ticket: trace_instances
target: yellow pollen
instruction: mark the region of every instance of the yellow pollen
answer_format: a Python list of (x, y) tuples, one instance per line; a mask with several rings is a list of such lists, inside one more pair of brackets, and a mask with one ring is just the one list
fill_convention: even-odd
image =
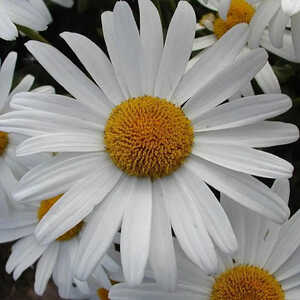
[(255, 8), (245, 0), (232, 0), (227, 16), (226, 21), (219, 17), (218, 16), (214, 22), (214, 26), (213, 30), (215, 35), (218, 39), (222, 37), (226, 32), (234, 26), (240, 23), (247, 23), (249, 24), (255, 12)]
[(191, 151), (194, 136), (193, 129), (191, 122), (184, 114), (181, 108), (164, 99), (157, 98), (149, 96), (143, 96), (126, 100), (114, 108), (106, 124), (104, 137), (104, 141), (107, 151), (115, 165), (125, 172), (130, 175), (146, 177), (147, 176), (153, 179), (169, 175), (177, 169), (184, 161)]
[(97, 294), (100, 300), (109, 300), (108, 293), (109, 295), (109, 291), (107, 289), (101, 288), (97, 290)]
[(0, 157), (4, 153), (7, 147), (9, 142), (8, 136), (9, 135), (5, 132), (0, 131)]
[(279, 282), (270, 274), (266, 271), (258, 267), (249, 265), (241, 265), (226, 271), (216, 278), (211, 292), (210, 300), (285, 300), (285, 295)]
[[(45, 200), (41, 201), (40, 206), (37, 213), (38, 220), (40, 221), (43, 217), (56, 202), (60, 199), (62, 195), (58, 195), (58, 196)], [(77, 235), (80, 231), (82, 227), (84, 222), (82, 221), (69, 230), (59, 237), (58, 236), (57, 241), (66, 241), (71, 239)]]
[[(109, 291), (107, 289), (103, 288), (99, 288), (97, 291), (98, 298), (101, 300), (109, 300), (108, 294), (109, 296)], [(117, 283), (118, 283), (118, 282), (111, 280), (112, 285), (113, 285)]]

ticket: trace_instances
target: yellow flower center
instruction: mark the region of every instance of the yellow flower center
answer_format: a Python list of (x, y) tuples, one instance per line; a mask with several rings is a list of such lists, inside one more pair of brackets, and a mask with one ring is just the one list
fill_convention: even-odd
[(255, 8), (245, 0), (232, 0), (227, 16), (226, 20), (222, 19), (218, 16), (214, 22), (213, 30), (215, 35), (218, 39), (222, 37), (226, 32), (234, 26), (240, 23), (247, 23), (249, 24), (255, 12)]
[(114, 108), (106, 124), (104, 137), (104, 141), (107, 151), (115, 165), (125, 172), (130, 175), (157, 178), (171, 174), (180, 166), (191, 151), (194, 136), (193, 129), (191, 122), (184, 114), (181, 108), (164, 99), (157, 98), (149, 96), (143, 96), (126, 100)]
[(5, 132), (0, 131), (0, 157), (4, 153), (7, 147), (9, 142), (8, 136), (9, 135)]
[(285, 296), (281, 286), (275, 278), (266, 271), (258, 267), (249, 265), (241, 265), (226, 271), (216, 278), (211, 292), (210, 300), (284, 300)]
[(109, 291), (107, 289), (101, 288), (97, 290), (97, 294), (100, 300), (109, 300), (108, 293), (109, 295)]
[[(41, 201), (40, 206), (37, 213), (38, 220), (40, 221), (43, 217), (56, 202), (60, 199), (62, 195), (58, 195), (58, 196), (45, 200)], [(57, 241), (66, 241), (71, 239), (77, 235), (80, 231), (82, 227), (84, 222), (82, 221), (69, 230), (59, 237), (58, 236)]]
[[(109, 291), (107, 289), (103, 288), (99, 288), (97, 291), (98, 298), (101, 300), (109, 300), (108, 294), (109, 296)], [(117, 284), (118, 282), (111, 280), (112, 285)]]

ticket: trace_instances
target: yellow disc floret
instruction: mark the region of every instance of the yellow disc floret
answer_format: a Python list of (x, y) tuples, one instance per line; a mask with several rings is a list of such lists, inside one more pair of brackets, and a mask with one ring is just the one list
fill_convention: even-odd
[(2, 155), (5, 151), (7, 147), (9, 142), (8, 136), (9, 135), (5, 132), (0, 131), (0, 155)]
[(232, 0), (231, 3), (227, 16), (226, 20), (221, 19), (223, 18), (218, 17), (214, 22), (213, 30), (215, 35), (218, 39), (222, 37), (226, 32), (234, 26), (240, 23), (247, 23), (249, 24), (255, 12), (255, 8), (245, 0)]
[(226, 271), (216, 278), (211, 292), (210, 300), (284, 300), (285, 296), (281, 286), (275, 278), (265, 270), (255, 266), (247, 265), (241, 265)]
[(164, 99), (146, 96), (126, 100), (114, 108), (106, 124), (104, 138), (106, 149), (115, 165), (128, 174), (136, 176), (147, 176), (153, 178), (159, 178), (170, 174), (180, 166), (191, 151), (194, 136), (193, 129), (191, 122), (185, 115), (181, 108)]
[(109, 291), (107, 289), (101, 288), (97, 290), (97, 294), (99, 299), (102, 300), (109, 300), (108, 293), (109, 295)]
[[(40, 221), (43, 217), (56, 202), (60, 199), (62, 195), (58, 195), (58, 196), (45, 200), (41, 201), (40, 206), (37, 213), (38, 220)], [(57, 241), (66, 241), (71, 239), (77, 235), (81, 229), (83, 225), (83, 222), (81, 222), (69, 230), (59, 237), (58, 236)]]

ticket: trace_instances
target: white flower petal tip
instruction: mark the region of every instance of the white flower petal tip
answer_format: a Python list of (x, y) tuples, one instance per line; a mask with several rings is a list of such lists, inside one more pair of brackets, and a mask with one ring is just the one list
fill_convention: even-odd
[(291, 16), (300, 12), (300, 2), (296, 0), (281, 0), (281, 6), (284, 13), (290, 16)]

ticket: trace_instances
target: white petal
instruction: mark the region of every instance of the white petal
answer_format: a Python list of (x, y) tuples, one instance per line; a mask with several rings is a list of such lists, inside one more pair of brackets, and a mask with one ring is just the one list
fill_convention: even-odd
[(283, 37), (285, 30), (286, 26), (290, 20), (289, 16), (284, 13), (282, 9), (279, 9), (275, 15), (273, 17), (270, 22), (269, 27), (270, 40), (271, 40), (273, 45), (277, 48), (281, 48), (283, 45)]
[(38, 10), (41, 15), (43, 15), (44, 19), (48, 21), (50, 24), (53, 20), (52, 17), (48, 8), (46, 4), (43, 0), (29, 0), (29, 1), (32, 5), (33, 6)]
[(225, 20), (227, 18), (227, 14), (231, 4), (231, 0), (224, 0), (219, 2), (218, 13), (219, 14), (221, 18)]
[(125, 279), (130, 285), (137, 285), (141, 283), (144, 276), (144, 272), (148, 258), (150, 245), (151, 227), (152, 203), (152, 184), (150, 178), (136, 178), (132, 194), (133, 196), (129, 201), (124, 213), (121, 235), (121, 258), (123, 271)]
[(134, 181), (130, 176), (123, 176), (106, 198), (95, 210), (89, 219), (84, 229), (80, 243), (76, 264), (74, 269), (76, 278), (83, 280), (87, 280), (90, 274), (106, 252), (113, 240), (115, 234), (119, 229), (124, 212), (130, 198), (135, 196), (132, 194)]
[(151, 267), (153, 270), (155, 279), (160, 286), (167, 291), (174, 291), (176, 286), (177, 272), (175, 255), (172, 235), (171, 226), (164, 203), (162, 191), (158, 180), (153, 181), (152, 212), (151, 238), (149, 259)]
[(31, 75), (26, 75), (15, 88), (11, 91), (10, 96), (11, 97), (18, 93), (22, 92), (26, 92), (30, 90), (34, 82), (35, 78)]
[[(177, 102), (182, 104), (191, 97), (194, 96), (197, 91), (199, 92), (227, 66), (231, 66), (233, 62), (246, 43), (248, 35), (248, 26), (245, 24), (240, 24), (235, 26), (230, 30), (210, 48), (200, 54), (198, 60), (188, 72), (183, 77), (175, 91), (173, 97)], [(210, 67), (214, 64), (214, 68)]]
[(101, 202), (104, 198), (112, 189), (118, 181), (122, 173), (118, 169), (111, 165), (104, 167), (99, 166), (98, 170), (81, 180), (73, 186), (56, 202), (42, 219), (36, 227), (35, 234), (38, 240), (43, 244), (51, 242), (75, 226), (87, 216), (94, 208), (97, 204)]
[[(45, 246), (39, 245), (33, 235), (31, 235), (17, 242), (16, 245), (12, 248), (12, 252), (7, 262), (6, 267), (6, 271), (9, 273), (14, 272), (13, 274), (14, 280), (17, 280), (22, 273), (26, 269), (34, 263), (42, 254), (46, 249), (48, 245)], [(21, 246), (17, 246), (18, 243)]]
[(22, 237), (28, 236), (28, 235), (32, 234), (36, 226), (37, 225), (30, 225), (28, 226), (27, 226), (15, 229), (8, 229), (0, 230), (0, 243), (4, 243), (11, 242), (18, 239)]
[(279, 179), (275, 180), (272, 186), (272, 190), (277, 194), (288, 204), (289, 200), (290, 192), (290, 184), (288, 179)]
[(181, 299), (190, 300), (202, 300), (207, 299), (208, 294), (205, 298), (201, 298), (200, 299), (201, 295), (192, 292), (187, 289), (182, 288), (178, 288), (175, 293), (169, 293), (161, 290), (157, 284), (147, 283), (142, 284), (138, 287), (131, 288), (128, 284), (123, 283), (112, 286), (110, 290), (109, 297), (112, 300), (130, 300), (128, 299), (135, 300), (183, 300)]
[(250, 34), (248, 42), (248, 44), (250, 48), (255, 48), (259, 46), (259, 43), (262, 35), (265, 29), (272, 18), (278, 10), (280, 6), (280, 1), (274, 0), (265, 0), (260, 4), (250, 22)]
[(10, 0), (1, 1), (1, 9), (4, 9), (6, 13), (13, 22), (20, 25), (39, 31), (46, 30), (49, 23), (49, 19), (47, 18), (37, 9), (28, 1)]
[(13, 201), (12, 193), (15, 189), (17, 184), (17, 181), (12, 172), (8, 166), (3, 159), (3, 158), (0, 157), (0, 172), (1, 170), (0, 182), (3, 189), (10, 200)]
[(27, 48), (31, 53), (46, 70), (60, 84), (71, 94), (76, 98), (81, 101), (81, 103), (87, 106), (92, 110), (96, 111), (99, 115), (105, 117), (109, 114), (112, 107), (103, 93), (92, 81), (88, 79), (84, 73), (59, 51), (51, 45), (35, 41), (30, 41), (25, 44)]
[(193, 9), (189, 3), (185, 1), (180, 1), (171, 21), (169, 26), (168, 31), (156, 81), (155, 92), (155, 96), (163, 98), (170, 99), (180, 80), (186, 68), (186, 65), (191, 54), (193, 40), (195, 33), (194, 29), (196, 24), (195, 14)]
[(16, 27), (10, 19), (4, 12), (0, 12), (0, 38), (10, 41), (15, 40), (18, 35), (18, 31)]
[(236, 62), (222, 70), (204, 86), (185, 104), (183, 108), (189, 119), (194, 120), (201, 115), (224, 101), (238, 91), (250, 81), (265, 64), (267, 60), (267, 54), (265, 50), (257, 49), (256, 50), (250, 51), (241, 58), (236, 60)]
[(272, 154), (262, 151), (243, 146), (216, 144), (207, 144), (200, 141), (195, 143), (192, 150), (193, 154), (198, 156), (211, 162), (236, 171), (267, 178), (291, 178), (294, 167), (288, 162)]
[(280, 223), (284, 222), (289, 217), (289, 210), (286, 204), (278, 195), (273, 192), (263, 183), (251, 176), (224, 168), (218, 166), (196, 157), (191, 157), (191, 159), (187, 161), (185, 165), (193, 172), (203, 180), (221, 192), (225, 194), (242, 205), (251, 209), (262, 215), (267, 217), (275, 222)]
[(102, 132), (78, 133), (62, 132), (58, 133), (42, 135), (30, 138), (23, 142), (17, 149), (17, 156), (21, 156), (33, 154), (43, 152), (89, 152), (104, 151), (104, 146), (102, 140)]
[(110, 165), (111, 163), (106, 157), (105, 153), (92, 153), (90, 154), (75, 155), (73, 156), (59, 155), (53, 159), (37, 166), (29, 171), (20, 181), (13, 195), (15, 200), (31, 201), (42, 200), (50, 198), (67, 191), (74, 183), (95, 171), (98, 167)]
[(114, 68), (117, 79), (124, 95), (126, 99), (130, 98), (129, 90), (128, 89), (125, 78), (126, 76), (123, 71), (122, 62), (119, 56), (119, 50), (118, 50), (116, 38), (115, 33), (114, 19), (114, 15), (111, 11), (107, 11), (103, 13), (102, 13), (101, 17), (103, 34), (108, 52), (110, 57), (110, 59)]
[(144, 63), (143, 68), (144, 78), (145, 82), (143, 84), (145, 91), (146, 95), (153, 95), (156, 78), (162, 54), (163, 48), (163, 36), (162, 27), (159, 14), (156, 8), (153, 3), (149, 0), (139, 0), (140, 22), (140, 35), (141, 41), (144, 57)]
[(299, 61), (300, 59), (300, 21), (300, 13), (297, 13), (291, 17), (291, 27), (292, 37), (294, 45), (296, 59)]
[(208, 47), (212, 45), (216, 42), (216, 39), (214, 34), (211, 34), (209, 35), (197, 38), (194, 39), (192, 50), (194, 51), (201, 50)]
[(51, 0), (54, 2), (62, 6), (69, 8), (73, 6), (74, 2), (73, 0)]
[(113, 103), (117, 105), (122, 101), (126, 99), (125, 98), (121, 90), (116, 78), (113, 67), (109, 60), (105, 54), (96, 44), (86, 37), (82, 35), (75, 33), (65, 32), (60, 35), (68, 44), (74, 52), (98, 85), (103, 91), (108, 98)]
[(57, 259), (59, 248), (59, 243), (55, 242), (48, 247), (42, 255), (38, 262), (36, 269), (34, 286), (34, 290), (37, 295), (42, 296), (45, 291), (46, 288), (49, 280), (52, 274)]
[(35, 210), (15, 209), (11, 211), (9, 215), (4, 217), (0, 219), (0, 229), (8, 229), (19, 228), (31, 225), (37, 223), (37, 213)]
[(78, 119), (78, 118), (61, 114), (51, 113), (41, 111), (33, 110), (25, 110), (23, 111), (14, 111), (4, 114), (0, 116), (0, 130), (10, 133), (11, 132), (32, 136), (56, 132), (66, 131), (70, 132), (75, 130), (79, 131), (86, 132), (90, 130), (104, 130), (102, 125), (87, 121)]
[(237, 145), (252, 147), (269, 147), (284, 144), (290, 143), (296, 141), (299, 137), (299, 130), (295, 125), (291, 124), (274, 121), (263, 121), (256, 124), (222, 130), (210, 131), (206, 132), (202, 132), (195, 136), (195, 142), (210, 144)]
[(76, 247), (77, 239), (72, 239), (68, 241), (61, 242), (56, 264), (54, 269), (53, 276), (53, 280), (58, 287), (59, 297), (64, 298), (70, 299), (70, 295), (72, 287), (72, 256), (74, 249), (72, 248)]
[(19, 93), (13, 97), (10, 103), (10, 107), (16, 110), (36, 110), (44, 112), (48, 112), (62, 115), (61, 114), (90, 122), (97, 124), (105, 124), (106, 120), (100, 117), (95, 113), (79, 102), (72, 98), (65, 96), (53, 94), (32, 92), (22, 92), (24, 93)]
[(178, 183), (189, 197), (186, 197), (186, 202), (190, 201), (193, 202), (193, 206), (198, 210), (203, 219), (206, 228), (213, 240), (221, 250), (226, 253), (232, 253), (236, 251), (238, 246), (233, 230), (227, 217), (219, 203), (219, 202), (207, 185), (184, 166), (183, 166), (174, 174), (178, 179)]
[(300, 225), (300, 211), (296, 211), (298, 212), (292, 216), (289, 221), (284, 224), (281, 229), (279, 238), (270, 257), (265, 266), (268, 271), (272, 273), (276, 272), (291, 256), (300, 246), (299, 223)]
[(211, 274), (215, 272), (217, 267), (217, 261), (216, 252), (213, 244), (209, 236), (202, 217), (194, 203), (180, 186), (178, 180), (172, 176), (170, 177), (165, 177), (161, 179), (161, 184), (163, 191), (163, 195), (166, 206), (167, 212), (171, 221), (175, 234), (182, 248), (189, 258), (197, 265), (206, 272)]
[(255, 78), (259, 86), (260, 86), (264, 93), (281, 93), (281, 90), (279, 82), (269, 62), (267, 62), (263, 68), (256, 74)]
[(11, 51), (3, 62), (1, 66), (0, 73), (0, 111), (2, 111), (7, 103), (9, 99), (9, 94), (11, 87), (14, 74), (15, 66), (17, 58), (17, 53)]
[(225, 129), (253, 124), (257, 122), (265, 120), (265, 119), (274, 117), (283, 113), (290, 109), (292, 105), (290, 98), (285, 95), (279, 94), (266, 94), (268, 95), (251, 96), (239, 99), (232, 102), (226, 103), (215, 108), (202, 115), (194, 121), (195, 123), (194, 128), (195, 132), (216, 130), (221, 129)]
[(298, 1), (292, 0), (282, 0), (281, 3), (282, 10), (287, 14), (291, 16), (299, 12), (300, 12), (300, 3)]
[(292, 36), (290, 31), (286, 30), (283, 37), (283, 47), (281, 48), (277, 48), (273, 46), (271, 42), (267, 31), (265, 31), (262, 37), (261, 42), (261, 46), (262, 46), (269, 51), (289, 61), (296, 62), (300, 62), (300, 58), (296, 58), (293, 40), (292, 41)]
[(122, 61), (123, 73), (125, 79), (130, 93), (130, 97), (136, 97), (144, 95), (145, 91), (143, 85), (143, 57), (141, 41), (140, 39), (138, 30), (131, 10), (127, 2), (123, 1), (118, 1), (115, 5), (113, 13), (114, 13), (114, 24), (117, 48), (120, 59)]
[(212, 10), (218, 11), (219, 4), (219, 0), (199, 0), (197, 1), (201, 3), (200, 4)]

